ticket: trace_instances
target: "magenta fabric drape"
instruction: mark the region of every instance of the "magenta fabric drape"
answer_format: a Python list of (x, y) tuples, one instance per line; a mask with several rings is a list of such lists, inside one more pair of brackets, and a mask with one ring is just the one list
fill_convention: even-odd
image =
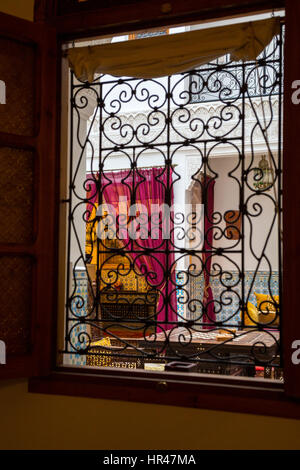
[[(154, 237), (151, 236), (149, 218), (140, 230), (140, 236), (137, 240), (133, 240), (128, 232), (122, 232), (123, 236), (122, 242), (138, 271), (145, 276), (148, 285), (160, 292), (157, 308), (157, 315), (156, 319), (159, 323), (157, 331), (168, 330), (175, 325), (169, 325), (165, 322), (177, 322), (177, 300), (176, 293), (175, 260), (174, 253), (166, 254), (167, 248), (172, 249), (174, 236), (171, 222), (170, 231), (170, 239), (163, 239), (163, 230), (167, 228), (167, 222), (155, 224)], [(138, 169), (134, 173), (130, 170), (111, 171), (102, 173), (101, 180), (101, 193), (106, 204), (113, 206), (118, 216), (120, 199), (127, 204), (127, 212), (132, 203), (137, 204), (137, 209), (142, 215), (147, 210), (148, 216), (154, 216), (157, 220), (158, 213), (153, 212), (151, 205), (155, 204), (159, 206), (167, 202), (171, 207), (173, 202), (172, 169), (162, 168), (152, 168), (148, 169)], [(87, 196), (87, 209), (90, 214), (98, 198), (96, 182), (90, 174), (87, 178), (89, 189)], [(166, 197), (168, 193), (167, 188), (169, 188), (170, 200), (166, 202)]]
[[(204, 275), (204, 291), (203, 300), (204, 312), (202, 320), (204, 324), (207, 323), (214, 323), (216, 319), (214, 308), (214, 300), (212, 290), (210, 284), (210, 274), (212, 261), (212, 257), (210, 251), (212, 250), (213, 242), (213, 224), (214, 202), (214, 192), (215, 180), (212, 178), (207, 176), (203, 178), (202, 195), (202, 202), (204, 205), (204, 251), (203, 255)], [(204, 326), (204, 329), (209, 329), (214, 327)]]

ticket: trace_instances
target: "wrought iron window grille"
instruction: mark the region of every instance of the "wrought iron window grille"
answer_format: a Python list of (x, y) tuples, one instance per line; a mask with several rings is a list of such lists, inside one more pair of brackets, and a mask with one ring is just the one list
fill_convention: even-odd
[[(239, 90), (238, 82), (235, 81), (235, 77), (237, 77), (244, 72), (251, 74), (251, 65), (244, 67), (242, 72), (238, 62), (230, 61), (230, 53), (211, 63), (212, 68), (206, 65), (199, 68), (200, 74), (190, 74), (189, 81), (189, 89), (191, 93), (191, 102), (195, 103), (219, 101), (219, 96), (220, 86), (225, 89), (224, 84), (228, 83), (227, 96), (225, 90), (223, 96), (223, 101), (234, 99)], [(252, 75), (245, 85), (247, 86), (247, 93), (252, 97), (268, 96), (270, 91), (269, 87), (273, 84), (279, 71), (279, 62), (280, 46), (279, 42), (283, 40), (284, 30), (284, 25), (282, 25), (282, 37), (275, 37), (258, 58), (259, 69), (259, 75)], [(229, 76), (226, 72), (229, 68), (236, 69), (234, 78)], [(279, 89), (277, 87), (272, 90), (272, 95), (279, 95)], [(242, 79), (241, 75), (238, 80)]]
[[(175, 361), (196, 365), (196, 371), (253, 376), (257, 365), (269, 370), (281, 368), (280, 342), (281, 292), (281, 118), (282, 106), (283, 30), (256, 62), (231, 63), (225, 58), (192, 71), (160, 80), (147, 80), (101, 76), (88, 84), (78, 82), (71, 72), (71, 101), (69, 198), (62, 203), (68, 204), (68, 252), (65, 329), (64, 361), (69, 364), (143, 368), (149, 363), (169, 364)], [(176, 155), (183, 150), (196, 154), (200, 164), (190, 177), (200, 188), (204, 209), (203, 245), (194, 247), (181, 243), (182, 223), (192, 215), (184, 213), (173, 214), (172, 236), (153, 248), (136, 240), (117, 240), (110, 244), (94, 235), (100, 219), (95, 210), (105, 197), (105, 186), (114, 184), (109, 175), (114, 169), (112, 162), (121, 156), (126, 162), (123, 170), (126, 174), (121, 181), (133, 204), (138, 200), (138, 187), (146, 180), (141, 168), (152, 165), (161, 169), (161, 174), (154, 177), (156, 181), (168, 174), (162, 184), (163, 200), (170, 207), (174, 192), (182, 179)], [(241, 219), (240, 226), (225, 224), (225, 215), (218, 210), (208, 211), (208, 194), (211, 183), (217, 184), (219, 175), (214, 168), (214, 158), (225, 147), (230, 147), (235, 156), (233, 165), (227, 175), (238, 188), (236, 205)], [(266, 194), (266, 188), (253, 188), (253, 178), (257, 178), (256, 145), (258, 134), (271, 160), (275, 176), (271, 184), (277, 194)], [(274, 211), (260, 252), (253, 248), (255, 221), (264, 215), (264, 203), (266, 196)], [(263, 264), (267, 298), (257, 304), (257, 317), (252, 317), (248, 304), (254, 293)], [(146, 120), (134, 123), (126, 113), (128, 103), (135, 101), (147, 108)], [(214, 116), (193, 114), (194, 104), (218, 101)], [(96, 105), (85, 134), (81, 135), (82, 115), (92, 101)], [(147, 266), (147, 257), (155, 258), (165, 254), (161, 280), (150, 262)], [(273, 267), (270, 257), (268, 242), (276, 232), (276, 258)], [(246, 253), (250, 253), (257, 264), (250, 275), (246, 268)], [(277, 138), (276, 149), (270, 147), (268, 135), (273, 130)], [(90, 167), (82, 180), (79, 175), (87, 156)], [(257, 97), (263, 97), (264, 117), (258, 112)], [(83, 228), (88, 230), (89, 244), (79, 238)], [(246, 107), (252, 118), (252, 125), (246, 129)], [(98, 135), (97, 143), (90, 137), (95, 127)], [(160, 157), (158, 166), (152, 159), (154, 152)], [(139, 288), (133, 287), (131, 277), (138, 279)], [(162, 228), (163, 220), (159, 218), (158, 231)], [(189, 260), (178, 270), (182, 259)], [(129, 215), (125, 225), (133, 221)], [(141, 263), (136, 262), (139, 257), (145, 257)], [(176, 295), (176, 307), (171, 299)], [(197, 179), (200, 170), (204, 176)], [(191, 228), (195, 231), (194, 219)], [(229, 235), (236, 230), (235, 237)]]

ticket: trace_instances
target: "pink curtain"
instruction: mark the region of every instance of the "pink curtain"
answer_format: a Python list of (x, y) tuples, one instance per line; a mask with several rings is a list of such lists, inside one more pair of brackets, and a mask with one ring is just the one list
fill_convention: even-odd
[[(148, 216), (154, 217), (157, 223), (154, 232), (150, 233), (149, 218), (140, 229), (140, 236), (136, 241), (130, 237), (129, 230), (122, 233), (123, 239), (121, 240), (128, 254), (133, 261), (138, 271), (143, 274), (149, 286), (160, 292), (157, 308), (157, 316), (155, 320), (159, 322), (156, 331), (167, 330), (175, 326), (166, 322), (177, 322), (177, 304), (175, 270), (175, 257), (173, 252), (166, 252), (172, 249), (174, 241), (173, 227), (170, 222), (170, 239), (164, 239), (162, 231), (167, 229), (167, 218), (159, 219), (159, 214), (151, 209), (151, 204), (162, 205), (166, 202), (170, 207), (173, 203), (172, 169), (162, 168), (153, 168), (149, 169), (137, 169), (134, 173), (130, 170), (113, 171), (102, 173), (101, 180), (101, 193), (106, 204), (113, 206), (118, 217), (120, 199), (127, 202), (127, 211), (134, 202), (143, 214), (143, 205), (147, 210)], [(87, 182), (87, 209), (90, 214), (94, 204), (98, 202), (96, 182), (91, 175), (88, 175)], [(165, 200), (169, 194), (169, 201)]]
[[(212, 261), (212, 257), (210, 251), (212, 250), (213, 242), (213, 224), (214, 202), (214, 190), (215, 180), (207, 176), (203, 178), (202, 187), (202, 202), (204, 205), (204, 252), (202, 257), (204, 266), (204, 293), (203, 298), (204, 314), (202, 320), (204, 324), (206, 323), (210, 324), (215, 322), (216, 318), (214, 307), (214, 300), (212, 290), (210, 284), (210, 274)], [(203, 329), (209, 329), (214, 327), (204, 326)]]

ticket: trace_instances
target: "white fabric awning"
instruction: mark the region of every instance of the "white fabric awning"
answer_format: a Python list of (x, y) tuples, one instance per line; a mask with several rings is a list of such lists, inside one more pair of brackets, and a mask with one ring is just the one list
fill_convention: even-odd
[(155, 78), (184, 72), (204, 64), (226, 54), (230, 54), (232, 60), (254, 60), (280, 31), (280, 21), (278, 17), (270, 19), (243, 23), (220, 27), (204, 29), (181, 33), (102, 45), (73, 48), (68, 49), (68, 58), (70, 66), (79, 80), (92, 82), (95, 74), (107, 74), (115, 76), (122, 76), (142, 78)]

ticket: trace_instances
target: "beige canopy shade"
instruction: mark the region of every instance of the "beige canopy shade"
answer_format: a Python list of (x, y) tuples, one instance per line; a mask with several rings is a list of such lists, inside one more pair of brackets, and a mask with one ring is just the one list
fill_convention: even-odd
[(274, 36), (280, 32), (280, 21), (277, 17), (270, 19), (243, 23), (220, 27), (142, 39), (94, 46), (72, 48), (68, 50), (68, 58), (70, 66), (79, 80), (92, 82), (95, 74), (107, 74), (115, 76), (122, 76), (142, 78), (153, 78), (165, 76), (190, 70), (226, 54), (230, 54), (232, 60), (254, 60), (270, 42)]

